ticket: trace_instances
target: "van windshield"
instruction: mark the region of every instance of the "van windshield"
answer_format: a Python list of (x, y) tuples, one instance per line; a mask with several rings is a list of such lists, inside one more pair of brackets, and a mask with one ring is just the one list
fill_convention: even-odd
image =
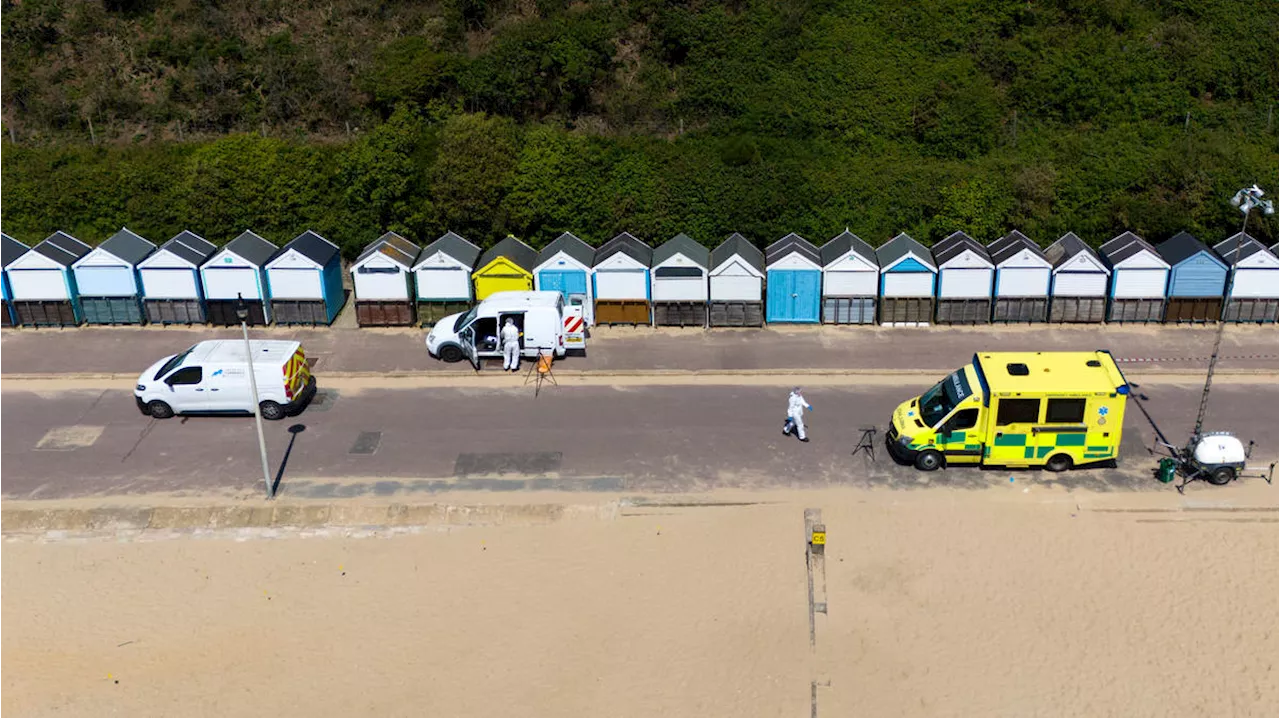
[(454, 325), (453, 330), (456, 333), (460, 331), (474, 320), (477, 314), (478, 306), (459, 316)]
[(963, 370), (958, 370), (928, 390), (921, 396), (919, 404), (922, 419), (927, 426), (934, 428), (961, 402), (969, 397), (972, 393)]
[(153, 379), (158, 380), (163, 376), (180, 366), (185, 359), (193, 350), (195, 345), (169, 359), (156, 373)]

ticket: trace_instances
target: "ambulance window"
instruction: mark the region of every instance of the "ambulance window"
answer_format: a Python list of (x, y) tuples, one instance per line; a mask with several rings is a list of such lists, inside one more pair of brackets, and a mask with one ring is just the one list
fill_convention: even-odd
[(1000, 399), (997, 416), (997, 426), (1003, 426), (1017, 424), (1036, 423), (1038, 420), (1040, 403), (1039, 399)]
[(1080, 423), (1084, 422), (1085, 406), (1085, 399), (1048, 399), (1045, 423)]
[(947, 423), (949, 430), (953, 431), (964, 430), (972, 428), (977, 424), (978, 415), (980, 410), (976, 409), (966, 409), (956, 412)]
[(195, 366), (183, 368), (177, 371), (169, 377), (165, 382), (172, 386), (181, 385), (192, 385), (201, 383), (202, 379), (202, 371), (201, 367)]

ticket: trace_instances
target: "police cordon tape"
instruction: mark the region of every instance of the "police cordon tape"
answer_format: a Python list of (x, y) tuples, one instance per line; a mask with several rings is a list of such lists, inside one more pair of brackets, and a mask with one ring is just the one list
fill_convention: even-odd
[[(783, 386), (800, 384), (834, 386), (883, 385), (899, 384), (906, 378), (927, 385), (946, 375), (949, 368), (913, 369), (804, 369), (784, 368), (757, 370), (589, 370), (556, 369), (556, 375), (562, 384), (570, 386), (671, 386), (698, 385)], [(508, 388), (524, 386), (525, 376), (492, 370), (446, 370), (402, 371), (319, 371), (315, 373), (320, 389), (359, 390), (437, 388)], [(133, 390), (137, 375), (130, 373), (81, 373), (47, 374), (24, 373), (0, 375), (0, 391), (50, 392), (84, 390)], [(1203, 382), (1204, 370), (1200, 368), (1165, 368), (1148, 365), (1130, 368), (1126, 377), (1148, 383), (1191, 384)], [(1216, 371), (1215, 382), (1233, 384), (1275, 384), (1280, 375), (1276, 369), (1225, 368)]]

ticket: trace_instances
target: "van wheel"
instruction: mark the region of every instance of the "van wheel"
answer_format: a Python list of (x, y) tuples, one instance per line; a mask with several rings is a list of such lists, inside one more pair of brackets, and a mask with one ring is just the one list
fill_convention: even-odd
[(463, 353), (460, 347), (453, 345), (448, 345), (441, 348), (439, 355), (440, 359), (447, 363), (457, 363), (463, 359)]
[(1073, 462), (1070, 456), (1063, 454), (1058, 454), (1051, 457), (1045, 465), (1046, 470), (1053, 472), (1061, 472), (1066, 471), (1072, 468)]
[(932, 450), (927, 450), (921, 452), (916, 458), (914, 463), (917, 469), (924, 471), (933, 471), (939, 468), (942, 463), (942, 457), (939, 452)]
[(155, 400), (147, 404), (148, 413), (152, 418), (159, 419), (167, 419), (174, 416), (174, 411), (167, 403), (159, 400)]
[(1220, 466), (1212, 471), (1208, 476), (1206, 480), (1211, 484), (1220, 486), (1228, 483), (1235, 478), (1236, 473), (1234, 468), (1226, 466)]
[(259, 407), (261, 415), (264, 419), (273, 421), (285, 418), (286, 414), (284, 407), (273, 401), (262, 401)]

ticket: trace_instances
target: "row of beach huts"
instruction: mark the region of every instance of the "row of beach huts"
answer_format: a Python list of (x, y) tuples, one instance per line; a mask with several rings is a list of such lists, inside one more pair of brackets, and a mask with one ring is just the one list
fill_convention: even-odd
[(875, 249), (847, 230), (819, 247), (792, 233), (761, 249), (736, 232), (712, 250), (681, 233), (654, 249), (625, 231), (597, 248), (566, 232), (539, 252), (510, 235), (485, 251), (451, 231), (423, 248), (390, 231), (369, 244), (345, 271), (337, 245), (308, 230), (281, 247), (248, 230), (220, 248), (187, 230), (158, 246), (126, 228), (93, 248), (60, 230), (32, 247), (3, 235), (4, 326), (73, 326), (81, 324), (238, 324), (237, 302), (245, 301), (251, 324), (329, 325), (346, 304), (343, 271), (351, 272), (357, 321), (361, 326), (429, 325), (501, 290), (561, 291), (567, 300), (583, 303), (588, 323), (675, 326), (761, 326), (766, 323), (897, 324), (975, 324), (995, 322), (1275, 322), (1280, 301), (1280, 258), (1252, 237), (1237, 234), (1209, 247), (1184, 231), (1155, 246), (1129, 231), (1094, 249), (1070, 232), (1044, 249), (1016, 230), (986, 246), (958, 231), (929, 248), (902, 233)]

